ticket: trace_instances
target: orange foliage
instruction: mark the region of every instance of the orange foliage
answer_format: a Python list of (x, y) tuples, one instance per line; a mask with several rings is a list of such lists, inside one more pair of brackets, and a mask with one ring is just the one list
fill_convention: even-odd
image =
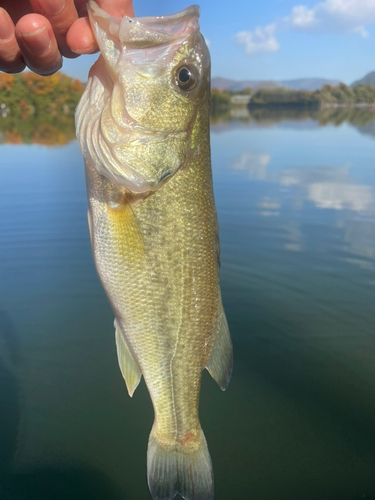
[(11, 144), (29, 143), (42, 144), (49, 146), (66, 144), (75, 138), (74, 127), (74, 109), (77, 102), (84, 89), (84, 85), (79, 80), (75, 80), (61, 73), (56, 74), (49, 77), (42, 77), (30, 72), (14, 76), (0, 73), (0, 104), (2, 102), (4, 119), (0, 119), (0, 133), (5, 141)]
[(37, 95), (45, 95), (51, 93), (56, 87), (59, 82), (60, 78), (59, 74), (55, 74), (51, 76), (45, 77), (40, 76), (30, 72), (22, 73), (22, 76), (28, 88), (32, 91)]
[(76, 79), (74, 81), (72, 85), (73, 89), (77, 91), (82, 93), (84, 91), (85, 87), (85, 86), (81, 81)]
[(14, 130), (8, 130), (10, 131), (5, 131), (5, 137), (6, 141), (4, 142), (11, 144), (21, 144), (24, 142), (23, 141), (22, 137), (18, 131)]
[(0, 89), (9, 89), (13, 86), (14, 82), (14, 75), (10, 74), (2, 73), (0, 73)]
[(49, 125), (44, 125), (46, 126), (41, 126), (36, 129), (33, 135), (31, 142), (33, 144), (40, 144), (49, 146), (56, 145), (60, 145), (65, 144), (69, 142), (69, 138), (56, 127)]

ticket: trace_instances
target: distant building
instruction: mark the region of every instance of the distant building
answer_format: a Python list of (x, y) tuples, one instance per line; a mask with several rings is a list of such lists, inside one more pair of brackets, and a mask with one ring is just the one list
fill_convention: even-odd
[(231, 104), (238, 105), (246, 105), (249, 103), (251, 96), (247, 95), (235, 95), (231, 96)]

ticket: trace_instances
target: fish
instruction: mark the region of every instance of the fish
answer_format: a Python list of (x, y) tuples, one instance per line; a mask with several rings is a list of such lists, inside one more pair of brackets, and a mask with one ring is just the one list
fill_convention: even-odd
[(84, 159), (88, 201), (88, 220), (93, 257), (98, 274), (113, 311), (118, 362), (130, 396), (134, 393), (143, 375), (154, 409), (154, 421), (149, 438), (147, 456), (147, 480), (153, 500), (169, 500), (179, 494), (187, 500), (211, 500), (214, 494), (212, 463), (199, 418), (199, 397), (203, 370), (207, 369), (222, 390), (226, 389), (231, 376), (233, 363), (232, 344), (220, 291), (220, 256), (219, 233), (214, 197), (211, 162), (209, 126), (210, 100), (210, 53), (199, 27), (200, 8), (195, 5), (173, 15), (135, 18), (110, 16), (92, 0), (88, 4), (89, 19), (101, 53), (90, 71), (86, 88), (76, 110), (77, 139)]

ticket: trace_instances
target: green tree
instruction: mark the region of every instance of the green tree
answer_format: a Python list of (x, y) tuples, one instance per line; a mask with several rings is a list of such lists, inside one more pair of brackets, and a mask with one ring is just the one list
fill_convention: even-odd
[(57, 73), (49, 77), (42, 77), (30, 72), (26, 72), (18, 75), (10, 75), (0, 74), (0, 102), (1, 106), (0, 125), (0, 130), (4, 139), (13, 142), (40, 143), (49, 145), (66, 143), (75, 138), (74, 114), (75, 108), (84, 90), (84, 85), (78, 80), (69, 77), (61, 73)]
[(369, 84), (359, 84), (352, 89), (354, 96), (356, 104), (357, 103), (375, 104), (375, 87)]
[(231, 96), (229, 92), (227, 91), (221, 91), (217, 88), (213, 88), (211, 91), (211, 109), (213, 113), (217, 112), (219, 110), (224, 109), (229, 107), (231, 103)]

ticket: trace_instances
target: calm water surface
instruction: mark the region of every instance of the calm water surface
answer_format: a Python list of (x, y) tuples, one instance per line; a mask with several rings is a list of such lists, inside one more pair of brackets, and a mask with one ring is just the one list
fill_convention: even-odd
[[(226, 393), (222, 393), (206, 373), (203, 379), (200, 416), (214, 463), (216, 499), (354, 500), (375, 498), (375, 416), (375, 122), (358, 119), (319, 120), (313, 116), (272, 116), (256, 120), (238, 114), (237, 120), (215, 123), (212, 128), (213, 169), (221, 237), (223, 298), (234, 343), (235, 363), (233, 378)], [(113, 326), (113, 316), (93, 267), (86, 218), (86, 200), (83, 166), (76, 142), (62, 148), (1, 145), (0, 175), (0, 498), (6, 500), (97, 500), (150, 499), (146, 482), (146, 446), (154, 415), (143, 381), (130, 400), (117, 364)]]

